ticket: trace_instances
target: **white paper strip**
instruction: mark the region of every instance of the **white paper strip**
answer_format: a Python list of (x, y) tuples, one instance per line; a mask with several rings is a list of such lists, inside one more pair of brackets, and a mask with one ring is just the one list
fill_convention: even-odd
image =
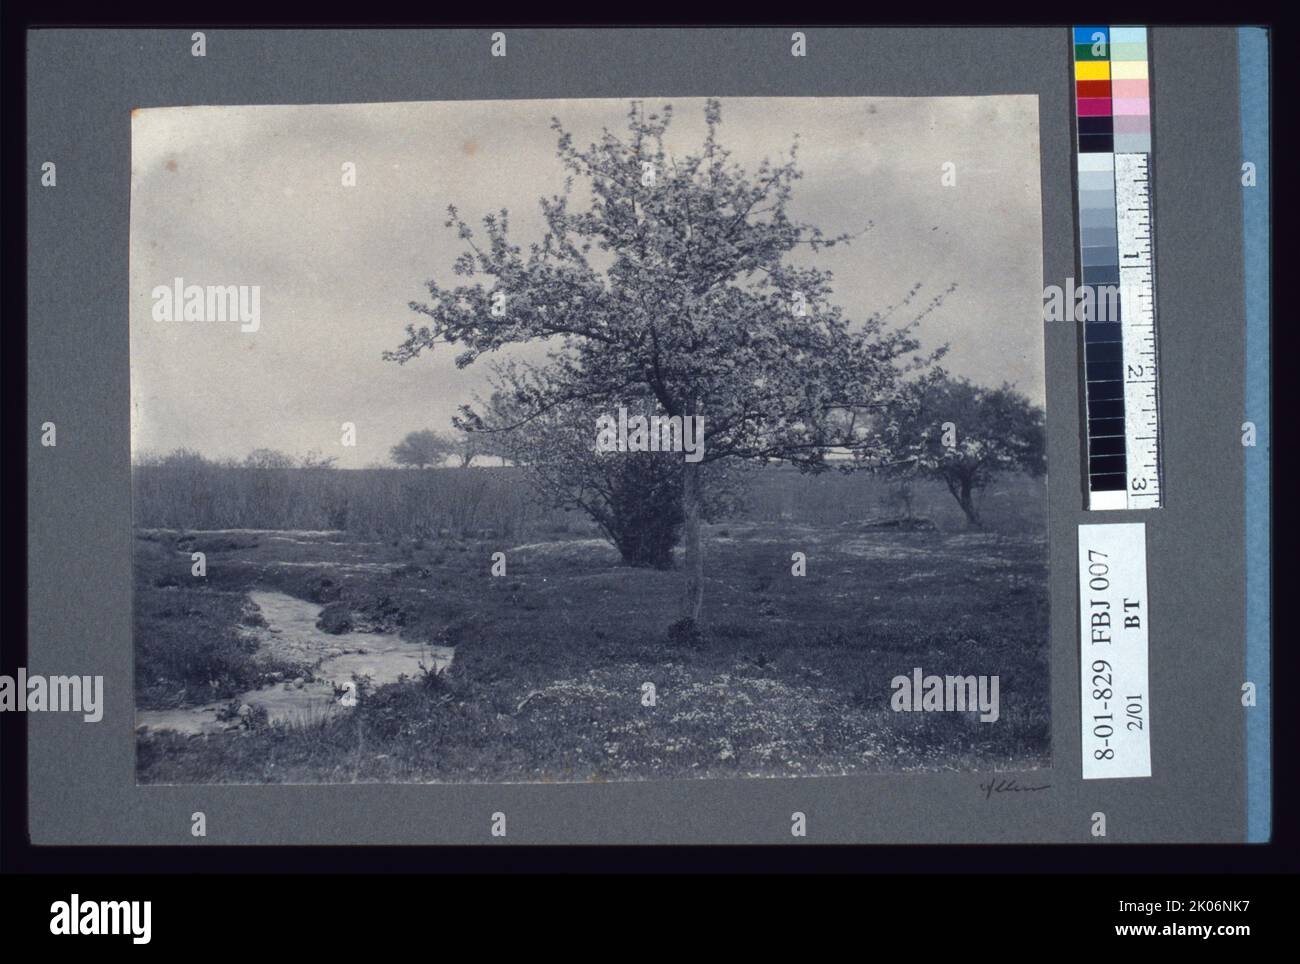
[(1150, 743), (1151, 708), (1148, 681), (1148, 636), (1149, 622), (1144, 523), (1126, 524), (1088, 524), (1079, 526), (1080, 638), (1082, 765), (1083, 780), (1151, 776)]

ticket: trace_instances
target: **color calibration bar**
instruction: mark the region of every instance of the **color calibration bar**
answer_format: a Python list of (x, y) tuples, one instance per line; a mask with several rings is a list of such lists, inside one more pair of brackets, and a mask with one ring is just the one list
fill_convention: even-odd
[(1151, 135), (1147, 32), (1144, 27), (1084, 26), (1073, 28), (1078, 144), (1077, 158), (1081, 277), (1088, 448), (1089, 510), (1158, 508), (1161, 503), (1161, 488), (1151, 180)]

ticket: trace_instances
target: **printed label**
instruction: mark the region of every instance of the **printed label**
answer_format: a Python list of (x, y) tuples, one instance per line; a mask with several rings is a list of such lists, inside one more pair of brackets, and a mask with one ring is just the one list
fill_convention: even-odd
[(1150, 712), (1148, 678), (1148, 605), (1144, 523), (1088, 524), (1079, 526), (1080, 645), (1082, 740), (1082, 779), (1150, 777)]

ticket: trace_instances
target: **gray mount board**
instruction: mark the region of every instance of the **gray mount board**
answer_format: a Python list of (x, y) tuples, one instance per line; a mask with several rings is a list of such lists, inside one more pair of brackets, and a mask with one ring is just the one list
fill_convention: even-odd
[[(1243, 395), (1243, 307), (1241, 265), (1237, 48), (1234, 28), (1151, 30), (1160, 332), (1167, 504), (1156, 512), (1089, 514), (1081, 509), (1079, 331), (1071, 324), (1046, 324), (1051, 582), (1052, 769), (1031, 775), (1049, 791), (984, 797), (985, 773), (571, 785), (136, 786), (134, 775), (127, 261), (131, 108), (160, 106), (564, 97), (1038, 94), (1041, 140), (1044, 285), (1075, 276), (1070, 30), (1061, 28), (809, 29), (807, 58), (790, 57), (790, 29), (509, 30), (509, 56), (491, 59), (487, 31), (207, 30), (207, 57), (190, 56), (190, 30), (35, 30), (28, 34), (29, 283), (29, 672), (104, 674), (107, 700), (103, 722), (87, 725), (75, 714), (29, 713), (29, 828), (35, 844), (464, 844), (1234, 842), (1244, 839), (1243, 455), (1238, 433)], [(1146, 522), (1151, 603), (1152, 778), (1082, 782), (1079, 758), (1075, 553), (1076, 526), (1097, 520)], [(198, 841), (188, 832), (192, 811), (205, 812), (209, 835)], [(58, 162), (58, 188), (40, 187), (40, 164)], [(57, 422), (58, 448), (40, 446), (39, 424)], [(508, 814), (508, 838), (489, 836), (491, 814)], [(791, 838), (790, 814), (808, 814), (808, 837)], [(1090, 816), (1106, 812), (1108, 837), (1092, 839)]]

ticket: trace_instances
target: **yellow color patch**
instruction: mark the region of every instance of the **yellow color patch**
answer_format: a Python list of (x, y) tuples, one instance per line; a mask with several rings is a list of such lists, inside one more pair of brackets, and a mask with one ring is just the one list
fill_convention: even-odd
[(1148, 79), (1148, 65), (1146, 61), (1120, 61), (1113, 64), (1112, 76), (1117, 79)]
[(1084, 61), (1075, 63), (1076, 80), (1080, 81), (1091, 80), (1105, 80), (1110, 78), (1110, 63), (1106, 61)]

